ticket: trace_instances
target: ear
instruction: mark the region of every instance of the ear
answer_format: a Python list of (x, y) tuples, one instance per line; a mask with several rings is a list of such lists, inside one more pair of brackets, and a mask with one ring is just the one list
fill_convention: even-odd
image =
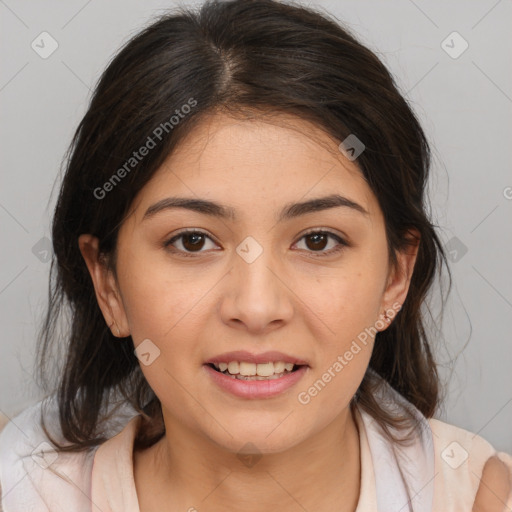
[(103, 255), (99, 253), (99, 241), (97, 237), (89, 234), (81, 234), (78, 239), (79, 248), (84, 259), (93, 282), (94, 287), (97, 300), (106, 322), (111, 330), (113, 335), (120, 338), (129, 336), (129, 328), (124, 307), (115, 277), (112, 270), (108, 269), (107, 263)]
[(384, 321), (385, 325), (384, 330), (391, 324), (392, 320), (401, 308), (406, 299), (410, 284), (411, 279), (416, 261), (420, 242), (420, 233), (416, 229), (408, 230), (407, 237), (407, 244), (404, 249), (396, 253), (397, 259), (397, 263), (390, 268), (386, 285), (383, 295), (381, 306), (383, 313), (381, 316), (386, 315), (389, 320)]

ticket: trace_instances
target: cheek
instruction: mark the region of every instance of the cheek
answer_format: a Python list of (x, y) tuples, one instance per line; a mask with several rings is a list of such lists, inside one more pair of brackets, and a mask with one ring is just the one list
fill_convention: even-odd
[(207, 272), (200, 280), (196, 275), (189, 275), (185, 272), (178, 272), (159, 258), (145, 258), (143, 254), (132, 254), (131, 258), (125, 258), (125, 263), (122, 267), (123, 272), (120, 276), (120, 286), (123, 291), (123, 303), (132, 336), (135, 342), (147, 338), (163, 341), (186, 324), (190, 327), (195, 325), (193, 320), (201, 311), (200, 299), (214, 286), (214, 282), (210, 283)]
[[(207, 287), (204, 280), (197, 279), (187, 282), (180, 277), (174, 279), (166, 275), (166, 269), (155, 265), (143, 266), (126, 273), (123, 291), (123, 302), (135, 349), (144, 341), (151, 354), (151, 361), (149, 365), (141, 364), (141, 368), (148, 383), (158, 396), (163, 397), (169, 393), (169, 389), (180, 389), (174, 378), (180, 381), (190, 380), (190, 371), (196, 371), (195, 360), (200, 367), (200, 357), (196, 340), (201, 339), (204, 322), (204, 308), (200, 300), (212, 286)], [(178, 393), (174, 393), (175, 399), (183, 408), (187, 401), (179, 402), (184, 398)], [(148, 346), (146, 340), (151, 340)], [(153, 354), (158, 354), (153, 360)], [(189, 361), (188, 365), (182, 362)]]
[(330, 279), (320, 286), (321, 293), (309, 295), (314, 306), (309, 308), (316, 313), (309, 315), (309, 330), (314, 333), (317, 345), (315, 357), (315, 364), (308, 379), (301, 386), (297, 394), (299, 409), (328, 423), (342, 410), (347, 407), (362, 381), (371, 357), (375, 333), (375, 323), (379, 313), (381, 287), (379, 279), (369, 271), (365, 274), (358, 272), (353, 274), (341, 275), (336, 279)]
[(316, 278), (314, 286), (307, 286), (303, 288), (304, 301), (310, 311), (309, 318), (318, 325), (319, 319), (324, 326), (317, 334), (323, 332), (325, 341), (339, 349), (366, 328), (374, 325), (380, 314), (384, 276), (384, 270), (362, 261), (351, 267), (348, 265), (331, 274)]
[[(379, 318), (383, 288), (387, 269), (380, 259), (363, 257), (359, 253), (359, 258), (347, 259), (344, 266), (330, 275), (316, 276), (315, 287), (309, 286), (308, 306), (309, 314), (304, 312), (304, 317), (309, 319), (309, 330), (314, 333), (317, 345), (315, 365), (309, 378), (299, 390), (302, 394), (297, 397), (299, 402), (313, 414), (329, 411), (329, 419), (349, 404), (366, 371), (371, 356), (376, 329), (376, 322)], [(306, 293), (306, 287), (302, 290)]]

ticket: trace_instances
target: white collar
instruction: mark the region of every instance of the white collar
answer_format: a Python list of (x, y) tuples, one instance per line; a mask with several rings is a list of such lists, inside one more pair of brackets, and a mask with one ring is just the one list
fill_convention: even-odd
[[(372, 416), (359, 407), (369, 445), (375, 478), (377, 509), (381, 512), (431, 512), (434, 498), (435, 458), (433, 437), (429, 422), (417, 408), (392, 388), (388, 383), (371, 371), (381, 382), (377, 392), (377, 400), (380, 405), (397, 415), (406, 415), (412, 416), (411, 423), (414, 427), (411, 433), (412, 438), (409, 444), (403, 445), (390, 441), (378, 423), (374, 420)], [(390, 429), (398, 437), (402, 436), (396, 429)]]

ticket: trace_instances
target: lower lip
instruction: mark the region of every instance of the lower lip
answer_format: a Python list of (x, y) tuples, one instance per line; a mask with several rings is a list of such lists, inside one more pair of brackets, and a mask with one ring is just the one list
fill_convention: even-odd
[(298, 368), (296, 371), (290, 372), (277, 379), (263, 380), (244, 380), (233, 378), (215, 370), (210, 365), (202, 365), (206, 370), (216, 384), (223, 389), (239, 397), (249, 399), (261, 399), (268, 398), (279, 395), (293, 386), (301, 379), (306, 372), (308, 367), (304, 365)]

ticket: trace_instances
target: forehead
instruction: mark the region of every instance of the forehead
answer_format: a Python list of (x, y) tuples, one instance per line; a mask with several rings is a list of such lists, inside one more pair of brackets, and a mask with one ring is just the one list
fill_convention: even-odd
[[(259, 171), (252, 174), (256, 177), (266, 177), (265, 168), (287, 172), (294, 168), (299, 172), (312, 174), (315, 167), (340, 164), (355, 178), (360, 177), (360, 170), (356, 165), (346, 159), (338, 149), (339, 142), (317, 125), (304, 119), (288, 114), (245, 113), (235, 117), (224, 112), (219, 112), (204, 118), (183, 140), (168, 159), (164, 167), (169, 167), (185, 161), (189, 164), (197, 162), (196, 171), (205, 166), (220, 171), (216, 163), (223, 167), (224, 162), (240, 163), (246, 162), (251, 171)], [(237, 169), (238, 174), (242, 174), (242, 169)]]
[(169, 195), (205, 198), (236, 206), (237, 210), (253, 210), (256, 202), (260, 212), (268, 208), (276, 208), (285, 203), (338, 193), (362, 205), (370, 214), (375, 213), (378, 208), (377, 202), (357, 164), (346, 159), (338, 148), (340, 142), (315, 124), (295, 116), (284, 114), (270, 116), (248, 115), (234, 117), (225, 113), (217, 113), (206, 117), (186, 136), (169, 156), (138, 196), (138, 217), (141, 209)]

